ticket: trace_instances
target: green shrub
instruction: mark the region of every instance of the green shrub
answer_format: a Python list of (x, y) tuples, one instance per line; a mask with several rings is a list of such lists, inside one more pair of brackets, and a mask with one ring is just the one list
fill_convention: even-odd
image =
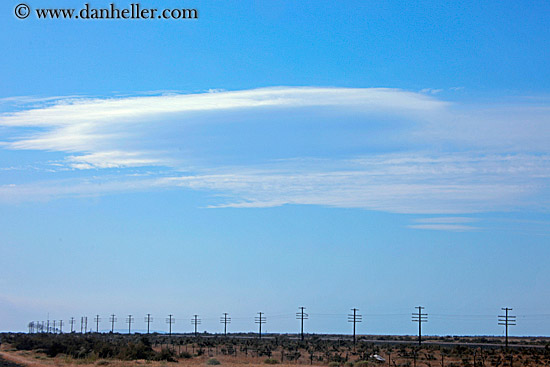
[(368, 366), (368, 362), (366, 361), (358, 361), (355, 363), (355, 367), (366, 367)]
[(272, 358), (268, 358), (264, 360), (264, 363), (267, 364), (277, 364), (280, 362), (277, 360)]
[(340, 367), (340, 363), (336, 362), (331, 362), (327, 365), (330, 367)]
[(176, 362), (175, 353), (170, 350), (161, 350), (161, 352), (157, 352), (152, 349), (152, 344), (149, 338), (144, 336), (135, 336), (107, 335), (70, 333), (64, 334), (53, 334), (42, 333), (38, 334), (12, 334), (8, 337), (9, 342), (18, 350), (30, 350), (43, 353), (50, 357), (54, 357), (61, 355), (88, 363), (92, 363), (102, 359), (113, 358), (125, 360), (135, 360), (139, 359)]
[(176, 362), (178, 361), (175, 358), (175, 354), (173, 350), (167, 348), (163, 348), (155, 357), (155, 360), (159, 361)]
[(188, 351), (184, 351), (180, 353), (179, 357), (181, 358), (188, 359), (192, 358), (192, 357), (191, 353), (187, 352)]
[(209, 365), (220, 365), (221, 363), (220, 361), (214, 358), (211, 358), (207, 360), (206, 364)]

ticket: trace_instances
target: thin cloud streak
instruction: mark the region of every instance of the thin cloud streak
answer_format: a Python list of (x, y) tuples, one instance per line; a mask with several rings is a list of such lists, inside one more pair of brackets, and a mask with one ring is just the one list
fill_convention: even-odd
[(416, 225), (409, 225), (406, 227), (414, 229), (432, 230), (449, 231), (460, 232), (467, 231), (478, 230), (479, 228), (472, 226), (453, 224), (420, 224)]
[[(550, 157), (515, 156), (498, 156), (482, 157), (456, 156), (453, 162), (449, 157), (437, 160), (427, 156), (400, 158), (393, 154), (388, 156), (369, 157), (370, 165), (366, 165), (363, 160), (316, 162), (310, 165), (302, 162), (302, 169), (297, 170), (293, 161), (258, 168), (244, 167), (221, 168), (184, 175), (165, 174), (161, 177), (154, 173), (142, 176), (128, 175), (106, 175), (96, 178), (44, 182), (37, 184), (0, 186), (0, 201), (48, 199), (102, 195), (114, 193), (182, 188), (201, 191), (213, 195), (209, 206), (242, 208), (269, 207), (291, 204), (364, 209), (401, 213), (428, 214), (458, 214), (508, 210), (534, 206), (532, 202), (545, 187), (545, 180), (550, 174)], [(419, 220), (439, 224), (462, 224), (468, 222), (469, 218), (434, 218)], [(342, 170), (322, 170), (323, 166), (339, 166), (347, 167)], [(463, 161), (478, 162), (464, 166)], [(420, 162), (412, 166), (411, 161)], [(303, 166), (309, 166), (305, 172)]]
[[(528, 205), (531, 198), (537, 196), (542, 184), (536, 182), (538, 176), (550, 174), (550, 165), (547, 157), (537, 158), (524, 156), (513, 159), (509, 157), (479, 157), (457, 156), (453, 162), (448, 157), (439, 163), (430, 157), (412, 157), (412, 161), (425, 162), (413, 165), (404, 157), (400, 159), (393, 155), (368, 158), (371, 164), (335, 171), (285, 172), (282, 166), (268, 170), (235, 170), (231, 173), (179, 177), (162, 179), (183, 187), (232, 194), (234, 201), (213, 206), (224, 207), (267, 207), (288, 204), (299, 204), (368, 209), (401, 213), (432, 214), (454, 214), (513, 209)], [(341, 166), (355, 164), (350, 162), (339, 162)], [(467, 166), (462, 161), (471, 161)], [(327, 162), (328, 167), (335, 162)]]
[(475, 222), (478, 220), (474, 218), (464, 217), (436, 217), (434, 218), (420, 218), (415, 220), (415, 222), (420, 223), (443, 224), (453, 224), (470, 223)]

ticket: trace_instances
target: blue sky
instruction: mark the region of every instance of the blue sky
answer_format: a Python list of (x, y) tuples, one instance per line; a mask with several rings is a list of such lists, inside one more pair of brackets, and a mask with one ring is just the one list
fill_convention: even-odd
[[(496, 317), (502, 307), (513, 307), (519, 322), (512, 332), (518, 335), (549, 335), (548, 260), (550, 256), (550, 97), (548, 3), (500, 1), (448, 3), (441, 2), (287, 1), (207, 1), (183, 3), (200, 11), (198, 20), (60, 20), (18, 19), (12, 14), (17, 1), (0, 4), (0, 218), (1, 248), (0, 330), (25, 330), (28, 321), (102, 315), (101, 329), (109, 330), (108, 314), (119, 316), (118, 329), (125, 330), (124, 315), (136, 316), (136, 329), (144, 329), (143, 315), (154, 314), (153, 330), (166, 331), (165, 316), (176, 315), (175, 331), (192, 331), (191, 315), (200, 314), (207, 331), (220, 331), (219, 316), (226, 311), (233, 317), (232, 330), (253, 331), (255, 312), (267, 312), (267, 331), (290, 332), (299, 330), (294, 314), (301, 305), (310, 313), (306, 331), (350, 333), (345, 314), (357, 306), (365, 317), (358, 332), (372, 334), (415, 334), (416, 328), (409, 318), (416, 305), (423, 305), (431, 318), (424, 331), (429, 334), (503, 334)], [(29, 7), (82, 7), (74, 1), (31, 1)], [(181, 1), (150, 1), (141, 5), (160, 8), (182, 7)], [(94, 7), (107, 7), (109, 2), (89, 2)]]

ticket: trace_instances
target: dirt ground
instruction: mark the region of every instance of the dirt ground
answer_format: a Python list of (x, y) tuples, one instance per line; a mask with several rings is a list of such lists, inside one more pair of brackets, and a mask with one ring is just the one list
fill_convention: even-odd
[[(148, 367), (167, 367), (200, 366), (207, 366), (206, 362), (213, 357), (205, 356), (195, 357), (191, 359), (181, 359), (176, 363), (172, 362), (139, 360), (135, 361), (105, 360), (100, 359), (95, 361), (80, 360), (64, 357), (49, 358), (40, 353), (25, 351), (0, 351), (0, 357), (11, 364), (4, 365), (0, 363), (0, 367), (15, 367), (19, 366), (36, 367), (69, 366), (90, 367), (106, 366), (115, 367), (135, 367), (139, 366)], [(246, 357), (216, 356), (215, 358), (221, 362), (221, 366), (231, 367), (254, 366), (269, 366), (264, 363), (265, 358)], [(278, 367), (297, 367), (303, 364), (277, 364)], [(317, 365), (312, 366), (322, 367), (327, 366)], [(309, 363), (303, 366), (311, 366)]]

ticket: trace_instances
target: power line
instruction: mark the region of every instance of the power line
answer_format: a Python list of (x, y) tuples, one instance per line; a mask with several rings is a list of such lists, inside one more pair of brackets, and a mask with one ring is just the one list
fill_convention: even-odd
[(171, 337), (172, 331), (172, 324), (174, 324), (176, 320), (174, 319), (172, 314), (169, 314), (167, 319), (166, 317), (166, 323), (170, 324), (169, 325), (169, 334)]
[(226, 337), (227, 333), (227, 324), (231, 323), (231, 318), (228, 317), (228, 313), (223, 313), (223, 315), (224, 316), (220, 317), (220, 323), (224, 324), (224, 334)]
[(146, 317), (145, 316), (145, 321), (147, 324), (147, 334), (151, 333), (150, 332), (150, 323), (151, 323), (153, 319), (149, 313), (148, 313)]
[(198, 319), (198, 315), (194, 315), (192, 319), (191, 318), (191, 323), (194, 324), (194, 329), (195, 337), (199, 336), (198, 335), (197, 325), (201, 323), (201, 321), (202, 320)]
[(109, 320), (111, 323), (112, 328), (111, 329), (111, 333), (114, 333), (114, 325), (117, 320), (117, 319), (115, 314), (111, 314), (110, 316), (110, 320)]
[(301, 311), (296, 313), (296, 318), (300, 320), (301, 320), (301, 333), (300, 333), (302, 342), (304, 339), (304, 321), (306, 318), (307, 320), (309, 315), (306, 313), (304, 313), (304, 311), (305, 307), (299, 307), (300, 310)]
[(99, 323), (101, 320), (99, 315), (96, 315), (94, 319), (94, 320), (96, 323), (96, 333), (99, 333)]
[(505, 315), (500, 315), (498, 316), (499, 320), (499, 325), (504, 325), (505, 327), (505, 346), (507, 350), (508, 348), (508, 326), (512, 326), (516, 325), (516, 316), (509, 315), (508, 311), (512, 311), (512, 308), (506, 308), (500, 308), (505, 311)]
[(425, 308), (421, 306), (417, 306), (416, 309), (418, 309), (418, 312), (414, 313), (412, 313), (412, 321), (414, 322), (418, 322), (419, 331), (418, 338), (419, 345), (421, 345), (421, 324), (428, 321), (427, 318), (428, 314), (424, 313), (421, 311)]
[(132, 315), (128, 315), (128, 317), (126, 319), (126, 323), (128, 323), (128, 334), (131, 334), (131, 326), (134, 321), (134, 317), (133, 319)]
[(361, 322), (362, 322), (362, 315), (357, 314), (357, 311), (360, 310), (356, 308), (352, 308), (353, 314), (348, 314), (348, 322), (352, 322), (353, 324), (353, 342), (355, 345), (356, 341), (356, 323)]
[(86, 332), (87, 326), (87, 318), (86, 316), (82, 316), (81, 319), (81, 334)]
[(262, 324), (265, 324), (266, 322), (266, 317), (261, 315), (266, 315), (262, 312), (258, 312), (258, 316), (255, 317), (255, 323), (258, 324), (259, 324), (259, 339), (261, 339), (262, 331)]

